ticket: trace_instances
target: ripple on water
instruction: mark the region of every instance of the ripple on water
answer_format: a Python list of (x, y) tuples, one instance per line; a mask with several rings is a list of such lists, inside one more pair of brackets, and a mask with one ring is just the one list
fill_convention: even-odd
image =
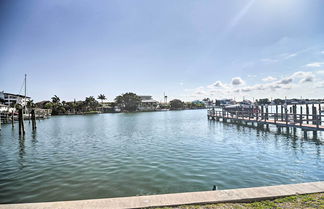
[(205, 110), (192, 111), (160, 112), (132, 114), (109, 114), (85, 116), (63, 116), (55, 117), (39, 122), (36, 134), (31, 134), (29, 124), (26, 124), (27, 133), (24, 140), (20, 139), (16, 129), (12, 130), (10, 126), (4, 125), (0, 137), (0, 203), (8, 203), (50, 201), (85, 199), (195, 191), (210, 190), (214, 184), (220, 189), (260, 186), (324, 180), (324, 154), (323, 141), (305, 140), (300, 137), (292, 138), (272, 132), (266, 132), (250, 128), (216, 122), (207, 121)]

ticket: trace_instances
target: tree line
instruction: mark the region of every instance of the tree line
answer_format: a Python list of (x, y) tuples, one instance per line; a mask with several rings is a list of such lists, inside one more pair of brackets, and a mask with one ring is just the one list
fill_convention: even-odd
[[(56, 95), (53, 96), (50, 101), (45, 101), (34, 104), (33, 105), (39, 108), (48, 109), (52, 109), (52, 115), (69, 114), (74, 114), (95, 113), (103, 110), (104, 106), (104, 101), (108, 98), (103, 94), (99, 94), (97, 99), (93, 96), (86, 97), (84, 101), (68, 101), (70, 102), (63, 101)], [(134, 93), (129, 92), (120, 95), (115, 98), (114, 102), (108, 103), (112, 106), (119, 109), (123, 112), (133, 112), (138, 111), (140, 105), (142, 100), (141, 97)], [(184, 102), (178, 99), (174, 99), (167, 104), (159, 104), (159, 109), (181, 110), (182, 109), (194, 109), (205, 108), (204, 103), (200, 102)], [(98, 100), (102, 102), (98, 102)]]

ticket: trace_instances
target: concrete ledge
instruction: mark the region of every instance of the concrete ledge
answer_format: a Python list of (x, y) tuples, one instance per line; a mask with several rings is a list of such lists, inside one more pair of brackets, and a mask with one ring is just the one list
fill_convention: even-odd
[(163, 206), (172, 206), (190, 204), (222, 203), (227, 202), (246, 202), (256, 200), (272, 199), (275, 198), (289, 196), (299, 194), (319, 193), (324, 192), (324, 181), (316, 182), (296, 184), (261, 187), (236, 189), (200, 192), (181, 193), (143, 196), (139, 196), (115, 198), (99, 199), (89, 200), (71, 201), (53, 202), (35, 203), (13, 204), (0, 204), (0, 209), (4, 208), (9, 209), (27, 209), (31, 208), (36, 209), (40, 208), (44, 209), (57, 208), (112, 208), (116, 209), (129, 208), (139, 208)]

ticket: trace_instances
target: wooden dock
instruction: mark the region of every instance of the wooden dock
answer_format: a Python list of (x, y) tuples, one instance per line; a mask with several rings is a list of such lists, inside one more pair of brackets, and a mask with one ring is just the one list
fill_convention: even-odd
[[(276, 105), (275, 108), (270, 108), (276, 111), (269, 111), (269, 107), (267, 105), (254, 107), (251, 107), (251, 109), (240, 109), (228, 111), (226, 108), (210, 108), (207, 115), (209, 120), (214, 120), (218, 121), (234, 123), (239, 124), (250, 124), (254, 125), (255, 123), (258, 127), (262, 127), (266, 126), (268, 129), (270, 125), (275, 125), (280, 131), (282, 127), (283, 128), (293, 128), (295, 131), (297, 128), (303, 130), (306, 137), (307, 135), (307, 131), (312, 131), (316, 135), (318, 131), (324, 131), (323, 117), (320, 104), (317, 109), (314, 104), (308, 105), (291, 105), (289, 112), (287, 106), (281, 105)], [(303, 112), (303, 107), (307, 110)], [(296, 112), (298, 108), (299, 112)]]

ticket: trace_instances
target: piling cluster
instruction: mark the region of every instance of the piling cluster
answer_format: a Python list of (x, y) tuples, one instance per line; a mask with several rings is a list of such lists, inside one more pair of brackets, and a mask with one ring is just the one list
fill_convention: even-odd
[[(293, 128), (294, 132), (299, 127), (304, 133), (305, 137), (307, 137), (307, 131), (313, 131), (313, 135), (316, 136), (318, 131), (324, 131), (324, 126), (322, 126), (322, 111), (319, 103), (317, 109), (316, 104), (305, 104), (306, 113), (303, 112), (303, 105), (297, 104), (292, 105), (288, 108), (286, 104), (281, 105), (275, 105), (275, 112), (269, 111), (269, 106), (265, 105), (245, 107), (238, 106), (234, 108), (228, 108), (224, 107), (217, 111), (214, 107), (208, 110), (208, 119), (226, 122), (231, 122), (239, 124), (243, 123), (247, 124), (251, 122), (253, 126), (255, 122), (258, 127), (266, 126), (268, 130), (269, 125), (276, 125), (280, 133), (282, 127), (283, 128), (286, 127), (289, 132), (289, 128)], [(297, 111), (299, 105), (299, 114)]]

